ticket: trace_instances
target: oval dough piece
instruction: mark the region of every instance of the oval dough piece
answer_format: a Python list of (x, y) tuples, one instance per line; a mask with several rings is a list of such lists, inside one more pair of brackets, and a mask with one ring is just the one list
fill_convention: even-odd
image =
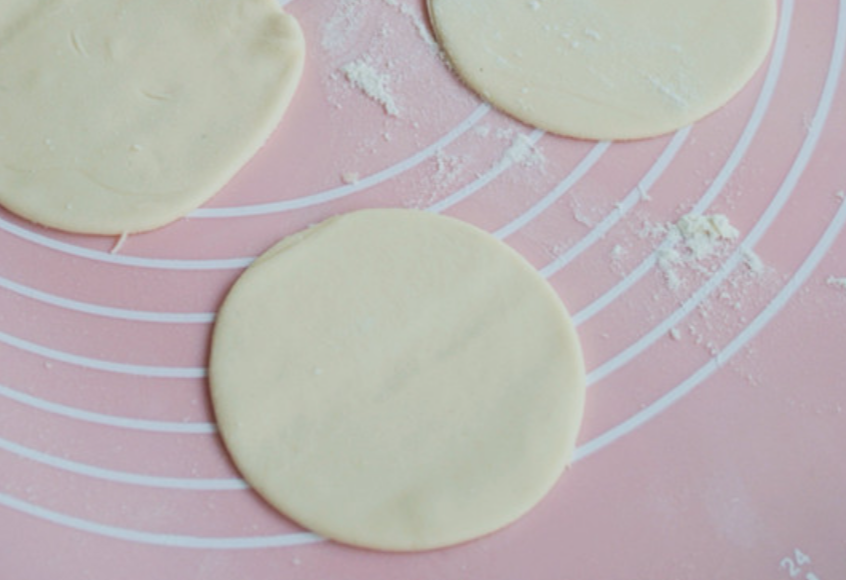
[(296, 19), (282, 12), (275, 0), (2, 0), (0, 20), (0, 205), (32, 221), (66, 231), (97, 234), (122, 234), (154, 229), (177, 219), (205, 202), (227, 183), (269, 137), (289, 103), (300, 78), (304, 59), (304, 40)]
[(500, 109), (529, 124), (561, 135), (604, 140), (644, 138), (670, 132), (695, 122), (722, 106), (748, 82), (767, 54), (774, 33), (777, 13), (775, 0), (428, 0), (429, 10), (437, 36), (455, 69), (470, 87)]
[(221, 308), (214, 331), (210, 370), (213, 403), (222, 437), (241, 473), (268, 502), (306, 527), (337, 541), (368, 548), (396, 551), (426, 550), (459, 543), (492, 532), (521, 516), (547, 493), (570, 459), (583, 412), (584, 371), (578, 338), (560, 299), (542, 277), (514, 251), (482, 231), (453, 219), (409, 210), (366, 210), (331, 219), (272, 248), (237, 281)]

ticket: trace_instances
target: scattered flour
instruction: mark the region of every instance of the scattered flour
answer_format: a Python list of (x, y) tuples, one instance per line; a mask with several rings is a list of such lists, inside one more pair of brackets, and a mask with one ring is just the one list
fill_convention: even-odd
[[(688, 265), (700, 270), (704, 269), (704, 262), (723, 253), (730, 243), (739, 238), (739, 231), (731, 225), (728, 218), (721, 214), (706, 215), (700, 214), (687, 214), (673, 224), (667, 224), (650, 228), (646, 233), (650, 235), (663, 234), (664, 242), (657, 253), (658, 265), (664, 275), (670, 289), (675, 290), (681, 287), (681, 279), (677, 271), (678, 266)], [(750, 269), (762, 266), (759, 259), (753, 260), (751, 256), (758, 257), (750, 252)]]
[(513, 138), (515, 131), (512, 127), (499, 127), (494, 132), (495, 137), (500, 140), (510, 140)]
[(336, 9), (324, 24), (321, 42), (322, 48), (331, 54), (337, 55), (346, 51), (351, 43), (362, 30), (366, 21), (367, 11), (362, 9), (363, 0), (337, 0)]
[(672, 339), (677, 341), (681, 340), (682, 334), (681, 336), (681, 331), (677, 328), (670, 328), (669, 335)]
[(830, 276), (827, 280), (827, 284), (832, 287), (841, 290), (846, 291), (846, 277), (839, 278), (834, 276)]
[(443, 188), (447, 187), (453, 184), (464, 170), (465, 162), (463, 158), (459, 156), (448, 154), (441, 149), (436, 152), (434, 159), (436, 166), (436, 172), (434, 175), (434, 180), (437, 186)]
[(346, 184), (354, 184), (360, 181), (360, 175), (358, 172), (354, 172), (350, 171), (351, 172), (346, 172), (342, 173), (341, 177), (342, 181)]
[(677, 230), (688, 249), (696, 259), (703, 259), (715, 254), (718, 250), (720, 242), (736, 240), (739, 236), (739, 231), (731, 225), (728, 218), (721, 214), (708, 215), (694, 214), (686, 214), (675, 225)]
[(440, 54), (441, 50), (439, 45), (432, 34), (424, 21), (409, 5), (398, 0), (382, 0), (388, 5), (395, 8), (402, 14), (410, 19), (420, 37), (424, 42), (430, 51), (434, 54)]
[[(593, 228), (596, 224), (595, 220), (592, 219), (585, 213), (584, 208), (579, 198), (574, 195), (571, 198), (570, 208), (571, 207), (574, 220), (583, 225), (589, 228)], [(622, 257), (622, 249), (621, 247), (619, 255), (613, 256), (619, 259)]]
[(518, 134), (512, 141), (505, 153), (503, 159), (529, 168), (541, 167), (545, 166), (546, 158), (537, 146), (524, 134)]
[(489, 136), (491, 132), (491, 127), (487, 125), (477, 125), (473, 130), (474, 134), (482, 138), (485, 138)]
[[(721, 365), (727, 363), (723, 359), (725, 342), (749, 323), (747, 315), (753, 305), (759, 306), (770, 299), (773, 289), (769, 284), (777, 281), (776, 272), (748, 247), (736, 246), (740, 233), (723, 214), (708, 215), (688, 214), (674, 223), (652, 226), (648, 233), (652, 236), (660, 234), (664, 238), (656, 254), (659, 268), (664, 276), (668, 289), (675, 292), (693, 276), (701, 282), (714, 274), (732, 251), (737, 252), (743, 264), (698, 303), (688, 319), (683, 332), (669, 332), (669, 337), (675, 340), (689, 337), (691, 343), (703, 349)], [(662, 291), (657, 296), (662, 304), (668, 304)]]
[(399, 117), (399, 110), (396, 104), (395, 99), (389, 88), (391, 78), (388, 74), (379, 71), (363, 59), (359, 59), (346, 64), (341, 69), (349, 82), (383, 107), (388, 115)]

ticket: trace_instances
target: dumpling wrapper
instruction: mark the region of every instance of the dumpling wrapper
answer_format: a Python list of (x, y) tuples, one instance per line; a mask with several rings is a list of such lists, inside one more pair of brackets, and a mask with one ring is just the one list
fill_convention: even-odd
[(112, 235), (152, 230), (182, 217), (215, 195), (263, 145), (279, 122), (298, 85), (304, 62), (304, 39), (296, 20), (282, 11), (275, 0), (205, 0), (201, 2), (166, 0), (4, 0), (0, 9), (0, 171), (0, 205), (36, 223), (71, 232)]
[(380, 550), (417, 551), (453, 545), (493, 532), (525, 514), (548, 492), (570, 460), (583, 413), (585, 380), (579, 340), (563, 304), (544, 278), (513, 250), (487, 233), (454, 219), (411, 210), (367, 210), (339, 216), (281, 242), (256, 261), (233, 286), (220, 311), (214, 332), (210, 368), (212, 400), (221, 435), (241, 473), (254, 488), (275, 507), (309, 529), (343, 543)]
[(766, 57), (774, 35), (777, 16), (776, 0), (428, 0), (429, 11), (438, 39), (457, 73), (471, 88), (495, 106), (527, 124), (558, 134), (594, 140), (620, 140), (652, 137), (685, 127), (722, 107), (747, 84)]

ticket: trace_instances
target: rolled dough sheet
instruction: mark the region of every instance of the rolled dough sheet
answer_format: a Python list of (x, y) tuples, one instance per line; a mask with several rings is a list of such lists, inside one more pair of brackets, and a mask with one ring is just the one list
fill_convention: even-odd
[(238, 280), (223, 304), (214, 331), (210, 375), (213, 404), (223, 439), (240, 471), (263, 497), (294, 520), (326, 537), (357, 546), (392, 551), (426, 550), (459, 543), (497, 530), (524, 514), (548, 492), (570, 459), (583, 412), (584, 370), (577, 334), (560, 300), (543, 278), (515, 252), (485, 232), (453, 219), (410, 210), (368, 210), (336, 217), (284, 241), (266, 253)]
[(163, 0), (3, 0), (0, 12), (0, 205), (34, 222), (67, 231), (98, 234), (123, 234), (158, 228), (184, 215), (213, 196), (264, 143), (281, 118), (299, 82), (304, 60), (304, 39), (294, 18), (282, 12), (275, 0), (205, 0), (201, 2)]
[(529, 124), (554, 133), (587, 139), (612, 140), (644, 138), (670, 132), (699, 120), (724, 105), (750, 80), (765, 58), (774, 35), (777, 12), (775, 0), (427, 0), (436, 34), (454, 68), (470, 87), (500, 109)]

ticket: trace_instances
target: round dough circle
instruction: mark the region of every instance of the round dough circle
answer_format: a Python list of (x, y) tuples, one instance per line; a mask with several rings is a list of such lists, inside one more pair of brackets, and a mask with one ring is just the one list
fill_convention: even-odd
[(724, 105), (749, 81), (767, 54), (775, 29), (777, 10), (775, 0), (591, 0), (427, 0), (436, 35), (455, 69), (470, 87), (500, 109), (529, 124), (559, 134), (582, 138), (607, 140), (644, 138), (670, 132), (693, 123)]
[(314, 532), (347, 544), (389, 551), (425, 550), (456, 544), (497, 530), (524, 514), (548, 492), (570, 459), (584, 408), (584, 369), (577, 334), (558, 296), (540, 275), (514, 251), (485, 232), (453, 219), (410, 210), (367, 210), (336, 217), (278, 244), (252, 265), (235, 284), (221, 308), (214, 332), (210, 368), (212, 399), (222, 437), (241, 473), (275, 507)]
[(4, 0), (0, 13), (0, 30), (4, 31), (0, 62), (0, 204), (29, 220), (66, 231), (108, 235), (138, 232), (163, 226), (200, 206), (228, 182), (269, 137), (287, 107), (299, 81), (304, 62), (304, 39), (295, 19), (281, 11), (276, 0), (218, 0), (188, 1), (160, 0)]

